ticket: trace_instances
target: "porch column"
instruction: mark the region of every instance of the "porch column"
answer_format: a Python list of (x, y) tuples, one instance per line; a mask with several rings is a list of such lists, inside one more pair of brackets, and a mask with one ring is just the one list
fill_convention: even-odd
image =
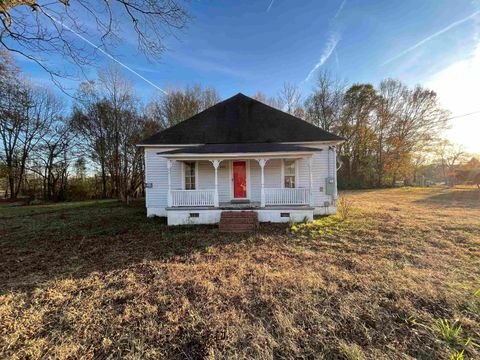
[(334, 184), (334, 194), (333, 197), (335, 202), (338, 197), (337, 180), (337, 157), (336, 146), (334, 146), (333, 149), (333, 166), (334, 174), (333, 172)]
[(313, 162), (313, 158), (311, 157), (308, 158), (309, 176), (309, 193), (310, 191), (309, 198), (309, 203), (312, 208), (314, 203), (313, 200), (313, 179), (312, 172)]
[(173, 161), (171, 160), (167, 160), (168, 179), (168, 188), (167, 201), (168, 207), (172, 207), (172, 202), (171, 185), (171, 168), (173, 164)]
[(214, 207), (219, 207), (219, 203), (218, 184), (218, 168), (222, 160), (210, 160), (215, 170), (215, 183), (214, 202)]
[(258, 162), (261, 168), (261, 206), (262, 208), (265, 207), (265, 198), (264, 179), (264, 168), (266, 164), (267, 160), (268, 159), (257, 159)]

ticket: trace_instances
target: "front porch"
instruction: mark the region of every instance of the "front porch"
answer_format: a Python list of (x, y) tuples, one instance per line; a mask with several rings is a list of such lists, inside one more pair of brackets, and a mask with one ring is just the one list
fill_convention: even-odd
[[(214, 187), (205, 189), (168, 189), (168, 206), (166, 210), (169, 225), (195, 224), (212, 224), (219, 223), (223, 212), (256, 212), (260, 222), (279, 222), (300, 221), (306, 218), (313, 219), (313, 207), (311, 203), (311, 188), (300, 187), (296, 188), (265, 187), (265, 167), (267, 163), (267, 159), (259, 159), (258, 163), (260, 168), (260, 189), (259, 196), (254, 196), (256, 184), (251, 184), (251, 178), (255, 171), (249, 168), (248, 175), (243, 185), (246, 189), (246, 198), (235, 198), (235, 190), (229, 191), (232, 195), (229, 201), (225, 201), (226, 196), (220, 196), (219, 187), (226, 188), (225, 183), (219, 181), (218, 171), (221, 160), (211, 160), (211, 170), (214, 174)], [(222, 176), (234, 187), (234, 182), (229, 171), (228, 176)], [(273, 175), (280, 184), (283, 171)], [(223, 160), (229, 164), (226, 168), (231, 169), (231, 162)]]
[(315, 199), (313, 184), (313, 158), (321, 149), (282, 144), (241, 144), (239, 145), (206, 145), (161, 152), (157, 154), (166, 160), (167, 176), (167, 205), (165, 209), (168, 217), (168, 223), (172, 225), (194, 223), (219, 223), (222, 211), (255, 211), (260, 222), (266, 221), (277, 222), (300, 221), (306, 218), (313, 218)]
[(255, 201), (253, 202), (244, 202), (240, 203), (232, 202), (220, 202), (218, 208), (213, 205), (197, 206), (183, 206), (167, 207), (166, 210), (210, 210), (214, 209), (225, 210), (235, 210), (239, 211), (264, 209), (281, 210), (309, 209), (313, 209), (309, 204), (297, 205), (267, 205), (262, 208), (260, 202)]
[(170, 189), (168, 194), (169, 208), (184, 207), (184, 208), (207, 207), (226, 209), (249, 209), (284, 206), (310, 206), (311, 190), (306, 188), (261, 188), (261, 201), (239, 200), (232, 200), (229, 202), (220, 202), (218, 194), (218, 184), (217, 188), (196, 190), (174, 190)]

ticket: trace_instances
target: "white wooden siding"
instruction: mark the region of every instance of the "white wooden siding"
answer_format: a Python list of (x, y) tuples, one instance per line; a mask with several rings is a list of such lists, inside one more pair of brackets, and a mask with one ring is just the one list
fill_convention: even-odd
[[(325, 192), (326, 178), (334, 174), (328, 174), (328, 159), (329, 153), (328, 146), (312, 146), (323, 150), (313, 156), (312, 164), (313, 194), (313, 203), (314, 207), (323, 207), (325, 202), (327, 201), (331, 202), (332, 199), (330, 195), (326, 195)], [(319, 191), (321, 187), (324, 191)], [(307, 175), (308, 173), (308, 165), (307, 167)]]
[(215, 178), (214, 167), (210, 161), (197, 161), (198, 169), (198, 179), (196, 179), (197, 183), (197, 189), (215, 189)]
[(255, 160), (251, 160), (250, 163), (250, 188), (251, 194), (249, 194), (249, 196), (252, 202), (253, 201), (260, 202), (261, 200), (261, 169), (259, 163)]
[(271, 159), (273, 160), (268, 160), (265, 166), (264, 171), (265, 182), (264, 184), (265, 188), (281, 188), (283, 182), (281, 178), (282, 166), (282, 159)]
[[(150, 209), (149, 214), (164, 215), (167, 204), (168, 180), (167, 160), (156, 153), (173, 149), (145, 148), (146, 183), (152, 183), (152, 188), (146, 189), (146, 206)], [(314, 154), (312, 162), (313, 196), (313, 207), (323, 207), (326, 201), (332, 202), (332, 197), (325, 194), (326, 177), (334, 175), (328, 173), (328, 161), (329, 151), (327, 145), (309, 145), (323, 150)], [(232, 185), (231, 160), (223, 160), (218, 169), (219, 202), (229, 202), (232, 197)], [(264, 168), (265, 182), (265, 188), (283, 188), (282, 169), (282, 159), (270, 159)], [(197, 161), (198, 173), (196, 181), (197, 189), (215, 189), (214, 168), (210, 161)], [(261, 170), (257, 160), (250, 160), (249, 192), (248, 196), (251, 201), (260, 202), (261, 186)], [(297, 162), (297, 187), (309, 188), (309, 160), (301, 157)], [(171, 169), (171, 189), (183, 189), (183, 162), (175, 161)], [(330, 173), (334, 168), (333, 154), (331, 154)]]
[[(145, 181), (152, 184), (152, 187), (146, 189), (146, 204), (147, 208), (158, 209), (160, 213), (167, 205), (167, 197), (168, 179), (167, 160), (157, 155), (160, 149), (150, 148), (145, 148)], [(167, 151), (172, 149), (163, 149)]]
[(231, 200), (230, 191), (231, 187), (230, 186), (230, 180), (231, 182), (229, 163), (228, 161), (222, 161), (218, 169), (218, 186), (219, 198), (219, 202), (228, 202)]

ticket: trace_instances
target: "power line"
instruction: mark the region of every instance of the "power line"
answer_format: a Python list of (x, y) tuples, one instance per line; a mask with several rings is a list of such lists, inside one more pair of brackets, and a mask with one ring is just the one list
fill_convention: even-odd
[(163, 94), (167, 95), (167, 92), (137, 72), (133, 69), (122, 62), (104, 50), (100, 47), (96, 45), (80, 34), (44, 10), (42, 11), (55, 22), (71, 32), (79, 38), (91, 46), (98, 50), (106, 56), (120, 65), (135, 75), (163, 93)]
[(480, 110), (476, 111), (469, 113), (461, 115), (459, 115), (448, 118), (448, 120), (457, 119), (455, 118), (460, 118), (472, 115), (479, 113), (480, 113)]

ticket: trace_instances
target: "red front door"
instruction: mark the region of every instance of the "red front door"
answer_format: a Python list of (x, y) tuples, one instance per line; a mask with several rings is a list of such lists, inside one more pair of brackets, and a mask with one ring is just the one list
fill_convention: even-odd
[(247, 198), (246, 187), (246, 161), (233, 161), (233, 172), (234, 194), (234, 198)]

